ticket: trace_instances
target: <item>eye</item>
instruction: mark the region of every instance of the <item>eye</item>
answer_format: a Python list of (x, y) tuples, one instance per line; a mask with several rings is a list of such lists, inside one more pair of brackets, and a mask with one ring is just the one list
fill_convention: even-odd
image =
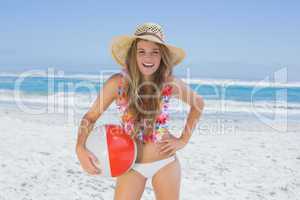
[(145, 52), (141, 50), (142, 51), (138, 51), (138, 53), (139, 55), (143, 55)]
[(158, 51), (154, 51), (153, 54), (154, 55), (159, 55), (159, 52)]

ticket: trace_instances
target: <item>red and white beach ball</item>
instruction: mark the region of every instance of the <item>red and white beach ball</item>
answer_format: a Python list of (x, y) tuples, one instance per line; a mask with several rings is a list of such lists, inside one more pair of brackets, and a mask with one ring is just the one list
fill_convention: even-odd
[(89, 135), (86, 142), (86, 147), (89, 151), (95, 155), (99, 162), (94, 164), (102, 170), (101, 175), (105, 176), (114, 177), (119, 176), (124, 173), (130, 170), (135, 162), (137, 154), (137, 149), (135, 141), (127, 134), (126, 134), (121, 126), (113, 124), (105, 124), (107, 125), (102, 125), (94, 129)]

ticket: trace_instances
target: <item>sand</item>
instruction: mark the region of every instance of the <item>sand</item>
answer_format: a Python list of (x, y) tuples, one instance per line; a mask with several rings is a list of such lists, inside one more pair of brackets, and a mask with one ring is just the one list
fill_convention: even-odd
[[(204, 113), (188, 145), (183, 149), (177, 152), (182, 168), (181, 199), (186, 200), (235, 200), (249, 199), (253, 200), (266, 199), (288, 199), (295, 200), (300, 199), (300, 131), (299, 120), (290, 121), (288, 131), (280, 132), (268, 127), (257, 120), (251, 119), (242, 114), (227, 114), (222, 116), (215, 114)], [(48, 113), (36, 115), (27, 113), (14, 106), (2, 105), (0, 111), (0, 200), (25, 200), (29, 199), (42, 200), (71, 200), (112, 199), (115, 185), (115, 179), (89, 175), (82, 171), (75, 153), (75, 148), (77, 129), (82, 113), (78, 113), (68, 117), (61, 113)], [(171, 129), (175, 136), (183, 129), (185, 115), (173, 116)], [(147, 200), (154, 199), (151, 180), (148, 180), (142, 199)], [(115, 119), (113, 114), (106, 112), (98, 123), (106, 123)], [(224, 128), (212, 128), (219, 123), (223, 124)]]

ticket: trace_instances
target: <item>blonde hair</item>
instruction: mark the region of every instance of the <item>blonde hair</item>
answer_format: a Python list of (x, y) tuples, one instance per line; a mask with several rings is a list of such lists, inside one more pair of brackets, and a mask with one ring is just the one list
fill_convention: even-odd
[[(128, 97), (129, 105), (128, 109), (134, 118), (135, 124), (133, 135), (137, 134), (143, 124), (143, 120), (150, 122), (150, 126), (145, 127), (147, 133), (148, 128), (153, 129), (155, 124), (155, 119), (160, 110), (161, 101), (162, 99), (161, 94), (161, 90), (163, 86), (166, 81), (168, 76), (172, 75), (172, 68), (170, 62), (170, 52), (168, 48), (162, 44), (158, 44), (161, 54), (161, 60), (160, 65), (156, 72), (153, 75), (152, 81), (148, 81), (144, 80), (143, 74), (139, 70), (136, 57), (137, 57), (137, 43), (143, 39), (136, 38), (132, 44), (128, 51), (126, 58), (126, 64), (129, 76), (129, 82), (126, 93)], [(144, 96), (150, 96), (150, 101), (149, 98), (144, 98)]]

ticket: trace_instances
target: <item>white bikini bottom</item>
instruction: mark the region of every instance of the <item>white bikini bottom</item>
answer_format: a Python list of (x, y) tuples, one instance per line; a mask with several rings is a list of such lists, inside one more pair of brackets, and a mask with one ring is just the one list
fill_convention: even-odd
[(138, 172), (146, 178), (152, 178), (153, 175), (160, 169), (173, 161), (177, 159), (176, 154), (172, 156), (165, 159), (160, 160), (148, 163), (135, 163), (132, 168), (133, 169)]

